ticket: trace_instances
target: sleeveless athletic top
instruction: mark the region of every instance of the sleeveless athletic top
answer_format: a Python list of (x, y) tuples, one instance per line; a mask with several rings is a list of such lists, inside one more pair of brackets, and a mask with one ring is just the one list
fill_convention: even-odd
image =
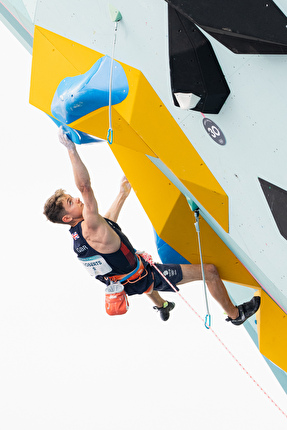
[[(73, 248), (79, 259), (84, 265), (91, 275), (95, 277), (102, 282), (107, 283), (104, 275), (109, 276), (127, 274), (134, 270), (137, 266), (137, 258), (135, 255), (135, 251), (128, 239), (122, 232), (118, 224), (106, 218), (105, 217), (106, 222), (111, 226), (121, 239), (121, 244), (119, 250), (113, 253), (106, 254), (100, 253), (89, 245), (83, 236), (82, 231), (82, 221), (75, 226), (70, 228), (70, 232), (73, 238)], [(152, 275), (148, 264), (143, 260), (144, 265), (148, 271), (148, 275), (143, 279), (130, 283), (125, 284), (124, 288), (128, 295), (141, 294), (147, 290), (153, 281)]]
[[(136, 268), (137, 262), (134, 249), (127, 238), (122, 232), (118, 224), (110, 220), (105, 219), (107, 223), (111, 226), (121, 239), (120, 249), (115, 252), (107, 254), (100, 253), (90, 246), (84, 238), (82, 232), (82, 221), (75, 226), (70, 228), (70, 232), (74, 240), (73, 247), (78, 257), (83, 263), (90, 261), (98, 262), (95, 267), (95, 276), (108, 274), (109, 276), (129, 273)], [(86, 267), (93, 267), (91, 262), (91, 265)], [(99, 258), (92, 258), (97, 256)], [(104, 266), (103, 269), (99, 267)]]

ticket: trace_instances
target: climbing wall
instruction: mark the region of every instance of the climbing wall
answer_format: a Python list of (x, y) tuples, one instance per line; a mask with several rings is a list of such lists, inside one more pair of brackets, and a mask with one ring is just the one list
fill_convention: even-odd
[[(286, 110), (287, 36), (287, 3), (282, 1), (234, 1), (231, 8), (228, 0), (181, 1), (119, 0), (115, 3), (123, 17), (118, 26), (115, 53), (116, 62), (123, 68), (128, 84), (128, 96), (112, 106), (114, 138), (111, 148), (132, 184), (159, 237), (181, 256), (192, 263), (198, 262), (198, 257), (192, 209), (199, 206), (201, 217), (204, 259), (217, 265), (223, 279), (231, 283), (250, 287), (257, 290), (263, 300), (258, 319), (258, 331), (259, 347), (263, 354), (283, 369), (287, 370), (285, 333), (287, 328), (287, 271), (285, 261), (287, 250), (285, 217), (287, 184), (285, 169), (287, 154), (285, 123)], [(21, 37), (31, 47), (31, 33), (33, 37), (33, 59), (30, 102), (58, 121), (52, 111), (52, 100), (64, 79), (77, 77), (89, 72), (102, 57), (111, 55), (115, 27), (109, 15), (109, 2), (104, 0), (71, 4), (68, 0), (39, 2), (27, 21), (22, 9), (17, 21), (21, 28)], [(107, 104), (65, 123), (73, 129), (105, 139), (109, 125)], [(13, 21), (6, 1), (5, 20), (13, 26)], [(149, 183), (143, 185), (139, 175), (140, 168)], [(157, 193), (150, 191), (157, 185)]]

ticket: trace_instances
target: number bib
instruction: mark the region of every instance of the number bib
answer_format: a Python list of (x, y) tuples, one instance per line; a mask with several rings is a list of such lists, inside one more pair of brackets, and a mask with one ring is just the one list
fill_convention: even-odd
[(112, 269), (101, 255), (96, 255), (91, 257), (85, 258), (79, 258), (79, 259), (88, 271), (90, 275), (94, 277), (100, 275), (104, 275), (112, 271)]

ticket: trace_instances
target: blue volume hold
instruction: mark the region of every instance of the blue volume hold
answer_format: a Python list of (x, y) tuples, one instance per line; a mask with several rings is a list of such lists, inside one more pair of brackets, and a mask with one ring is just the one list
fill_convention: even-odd
[[(112, 59), (108, 56), (104, 56), (95, 63), (90, 70), (84, 74), (73, 77), (68, 77), (61, 81), (55, 93), (51, 106), (51, 111), (54, 117), (63, 123), (69, 124), (94, 111), (102, 107), (109, 105), (109, 86), (111, 63)], [(112, 106), (121, 102), (128, 96), (129, 88), (127, 78), (123, 68), (118, 62), (114, 61), (112, 76), (112, 89), (111, 100)]]
[(190, 264), (190, 262), (183, 257), (183, 256), (176, 251), (169, 245), (157, 235), (158, 234), (154, 231), (155, 240), (158, 254), (163, 264)]

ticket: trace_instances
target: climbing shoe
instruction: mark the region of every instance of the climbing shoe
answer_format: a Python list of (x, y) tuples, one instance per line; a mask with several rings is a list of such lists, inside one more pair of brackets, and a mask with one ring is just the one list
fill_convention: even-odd
[(170, 315), (170, 311), (174, 309), (175, 305), (175, 303), (166, 301), (165, 303), (164, 301), (163, 307), (159, 307), (155, 306), (152, 308), (154, 309), (160, 313), (160, 316), (163, 321), (167, 321), (168, 320)]
[(226, 318), (226, 321), (230, 321), (231, 323), (235, 325), (239, 325), (243, 324), (246, 320), (254, 314), (256, 313), (260, 306), (260, 301), (261, 301), (260, 297), (256, 296), (254, 296), (250, 301), (238, 306), (239, 314), (239, 316), (235, 319), (231, 319), (230, 317)]

